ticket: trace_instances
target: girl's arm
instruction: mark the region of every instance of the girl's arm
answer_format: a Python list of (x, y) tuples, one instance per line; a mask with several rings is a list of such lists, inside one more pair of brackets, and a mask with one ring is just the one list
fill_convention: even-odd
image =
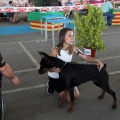
[(95, 63), (97, 66), (99, 70), (100, 71), (104, 65), (100, 62), (102, 61), (99, 61), (99, 60), (84, 54), (83, 52), (76, 47), (74, 45), (73, 52), (75, 53), (79, 56), (83, 58), (85, 60), (89, 62)]
[[(57, 48), (55, 47), (53, 48), (52, 49), (50, 55), (51, 56), (56, 57), (57, 55)], [(49, 72), (60, 72), (60, 69), (55, 67), (50, 69), (49, 68)]]

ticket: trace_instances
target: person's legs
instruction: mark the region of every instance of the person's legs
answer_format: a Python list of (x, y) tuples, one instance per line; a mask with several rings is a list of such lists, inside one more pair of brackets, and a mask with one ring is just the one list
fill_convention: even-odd
[(73, 15), (73, 11), (71, 10), (69, 14), (69, 17), (72, 17)]
[(2, 107), (2, 93), (1, 89), (2, 85), (2, 74), (0, 72), (0, 120), (2, 120), (3, 115), (2, 117), (3, 113), (1, 112), (3, 112)]
[(68, 18), (68, 17), (72, 17), (72, 11), (64, 11), (65, 17)]
[(16, 22), (20, 21), (19, 20), (19, 14), (17, 12), (13, 14), (13, 23)]
[(15, 22), (19, 21), (18, 20), (18, 14), (16, 13), (14, 13)]
[(77, 87), (75, 85), (74, 90), (74, 97), (77, 98), (78, 98), (80, 94)]
[(111, 12), (106, 12), (107, 20), (108, 25), (111, 25), (112, 23), (112, 19), (114, 18), (114, 14), (110, 13)]
[(60, 0), (58, 3), (58, 6), (62, 6)]
[(15, 23), (16, 21), (15, 15), (14, 13), (12, 22)]
[[(70, 96), (68, 90), (67, 93), (66, 90), (63, 91), (57, 94), (62, 98), (66, 98), (66, 102), (70, 102)], [(77, 87), (75, 85), (74, 90), (74, 97), (77, 98), (79, 97), (79, 92)]]
[(11, 20), (13, 23), (16, 22), (15, 15), (15, 13), (11, 12), (12, 13), (7, 13), (8, 16), (12, 18)]
[(47, 92), (50, 94), (54, 94), (54, 91), (58, 91), (56, 92), (59, 93), (65, 90), (64, 82), (63, 84), (62, 81), (58, 78), (53, 78), (49, 77), (48, 86)]
[(12, 22), (13, 18), (14, 13), (10, 12), (12, 13), (8, 13), (7, 12), (6, 17), (8, 17), (10, 22), (11, 20)]
[(11, 17), (10, 16), (9, 21), (12, 21), (13, 18)]
[(54, 88), (52, 87), (53, 81), (51, 77), (50, 76), (47, 84), (47, 93), (52, 95), (53, 93), (54, 95)]
[(17, 20), (19, 23), (20, 18), (20, 14), (18, 13), (16, 13)]
[[(57, 79), (49, 77), (48, 88), (47, 90), (49, 94), (54, 94), (54, 90), (57, 91), (58, 95), (62, 98), (64, 98), (65, 97), (67, 102), (71, 101), (70, 100), (70, 96), (68, 90), (66, 93), (65, 87), (63, 82), (62, 84), (62, 82), (58, 77)], [(74, 97), (77, 98), (79, 97), (79, 92), (76, 86), (74, 88)]]

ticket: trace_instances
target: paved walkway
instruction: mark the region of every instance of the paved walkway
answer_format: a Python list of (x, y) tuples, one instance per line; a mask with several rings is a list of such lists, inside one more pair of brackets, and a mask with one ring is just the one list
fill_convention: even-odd
[[(37, 71), (38, 71), (40, 58), (38, 51), (43, 51), (49, 54), (52, 47), (51, 36), (51, 32), (49, 32), (49, 40), (45, 43), (44, 41), (43, 43), (44, 37), (39, 33), (16, 34), (10, 35), (0, 36), (0, 50), (2, 54), (6, 61), (10, 64), (14, 71), (16, 75), (20, 78), (21, 84), (17, 87), (13, 86), (9, 80), (3, 77), (3, 82), (2, 86), (3, 96), (7, 109), (4, 120), (119, 120), (120, 110), (119, 106), (120, 100), (120, 92), (119, 88), (120, 84), (120, 45), (120, 26), (109, 26), (103, 33), (103, 39), (106, 45), (106, 50), (101, 52), (97, 52), (96, 58), (100, 59), (102, 62), (107, 64), (107, 69), (110, 75), (110, 85), (112, 89), (116, 92), (118, 101), (118, 107), (115, 111), (111, 109), (112, 103), (112, 97), (106, 93), (105, 98), (101, 100), (96, 99), (101, 92), (101, 90), (92, 84), (92, 82), (85, 83), (78, 87), (80, 93), (80, 97), (76, 101), (75, 111), (72, 113), (68, 113), (67, 110), (70, 104), (65, 104), (64, 108), (59, 108), (58, 104), (60, 99), (56, 94), (52, 96), (48, 95), (46, 91), (46, 84), (48, 80), (47, 74), (39, 75)], [(75, 54), (73, 61), (79, 62), (83, 62), (82, 58), (78, 58)], [(11, 26), (11, 23), (0, 23), (0, 26)], [(56, 44), (58, 40), (58, 34), (56, 31), (55, 36)], [(22, 22), (16, 25), (25, 25), (30, 23)]]

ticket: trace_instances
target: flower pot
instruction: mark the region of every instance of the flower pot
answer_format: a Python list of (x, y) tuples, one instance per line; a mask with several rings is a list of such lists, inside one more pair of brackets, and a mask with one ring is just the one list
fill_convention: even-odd
[(96, 50), (94, 50), (90, 48), (84, 48), (84, 54), (88, 55), (94, 58), (96, 54)]

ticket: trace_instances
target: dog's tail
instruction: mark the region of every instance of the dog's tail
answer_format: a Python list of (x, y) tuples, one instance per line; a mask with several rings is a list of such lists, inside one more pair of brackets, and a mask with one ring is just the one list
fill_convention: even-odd
[(104, 65), (105, 69), (107, 66), (105, 63)]

